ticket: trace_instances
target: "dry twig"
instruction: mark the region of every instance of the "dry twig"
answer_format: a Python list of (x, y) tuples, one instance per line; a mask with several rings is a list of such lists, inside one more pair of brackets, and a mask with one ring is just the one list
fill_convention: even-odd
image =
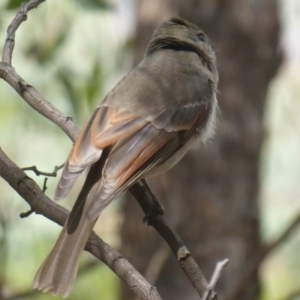
[[(129, 190), (139, 203), (145, 214), (148, 225), (153, 226), (168, 244), (182, 269), (185, 273), (198, 293), (201, 299), (214, 300), (218, 299), (216, 293), (212, 291), (216, 283), (216, 281), (213, 286), (208, 283), (190, 252), (184, 244), (177, 232), (168, 226), (163, 217), (163, 209), (159, 202), (149, 187), (143, 179), (132, 187)], [(219, 270), (219, 276), (222, 269), (225, 266), (225, 262)], [(207, 298), (204, 298), (205, 294)]]
[(24, 171), (32, 171), (38, 176), (42, 175), (44, 176), (55, 177), (57, 176), (57, 172), (64, 167), (64, 164), (63, 164), (59, 166), (55, 166), (53, 171), (51, 172), (45, 172), (38, 170), (39, 169), (35, 166), (27, 167), (21, 169)]

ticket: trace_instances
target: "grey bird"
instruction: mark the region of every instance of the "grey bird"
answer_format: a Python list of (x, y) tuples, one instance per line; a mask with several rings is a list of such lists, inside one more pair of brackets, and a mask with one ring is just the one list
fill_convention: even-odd
[(89, 168), (86, 180), (74, 206), (55, 245), (39, 269), (34, 279), (34, 288), (67, 298), (71, 292), (77, 275), (79, 257), (102, 210), (140, 179), (156, 175), (167, 170), (176, 164), (190, 148), (206, 142), (214, 134), (218, 107), (217, 96), (218, 75), (215, 55), (204, 32), (193, 24), (180, 18), (176, 17), (165, 22), (156, 29), (146, 51), (145, 56), (141, 63), (119, 82), (96, 109), (80, 133), (69, 155), (55, 193), (55, 201), (66, 197), (78, 177), (85, 169)]

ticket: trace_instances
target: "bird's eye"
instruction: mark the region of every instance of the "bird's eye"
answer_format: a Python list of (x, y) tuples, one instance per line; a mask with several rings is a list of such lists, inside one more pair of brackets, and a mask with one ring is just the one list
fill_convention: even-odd
[(205, 42), (205, 37), (203, 33), (201, 33), (197, 34), (198, 41), (199, 40), (203, 42)]

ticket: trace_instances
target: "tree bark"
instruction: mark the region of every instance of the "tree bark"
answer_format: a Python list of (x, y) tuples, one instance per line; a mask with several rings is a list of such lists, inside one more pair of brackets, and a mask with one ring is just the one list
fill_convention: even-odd
[[(166, 210), (165, 218), (176, 228), (207, 277), (211, 275), (216, 261), (226, 257), (230, 258), (230, 263), (223, 272), (216, 289), (219, 295), (228, 300), (240, 299), (247, 300), (257, 299), (259, 292), (259, 282), (257, 273), (240, 293), (236, 294), (234, 299), (229, 296), (239, 283), (239, 279), (245, 271), (245, 266), (260, 249), (258, 196), (259, 190), (259, 165), (260, 153), (264, 135), (263, 119), (268, 85), (278, 69), (281, 59), (277, 51), (279, 28), (276, 1), (270, 0), (243, 1), (225, 0), (204, 0), (148, 1), (144, 0), (139, 2), (137, 14), (138, 19), (135, 49), (135, 64), (141, 60), (153, 30), (162, 20), (172, 15), (178, 15), (200, 26), (208, 35), (217, 53), (220, 76), (219, 97), (221, 112), (216, 136), (208, 145), (192, 151), (173, 169), (150, 182), (157, 196), (162, 202)], [(163, 299), (200, 299), (178, 266), (175, 260), (155, 232), (141, 223), (143, 216), (141, 210), (131, 198), (124, 204), (125, 219), (122, 231), (123, 242), (121, 251), (142, 273), (146, 273), (151, 284), (156, 285)], [(132, 299), (132, 294), (124, 287), (122, 299)]]

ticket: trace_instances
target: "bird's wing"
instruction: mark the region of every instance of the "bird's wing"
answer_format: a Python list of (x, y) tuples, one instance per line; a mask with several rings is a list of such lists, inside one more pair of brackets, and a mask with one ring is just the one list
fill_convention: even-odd
[[(167, 76), (173, 69), (176, 59), (166, 64), (166, 60), (163, 56), (151, 66), (143, 64), (127, 75), (111, 92), (93, 114), (80, 134), (70, 154), (57, 188), (55, 196), (57, 200), (65, 197), (69, 192), (78, 176), (85, 168), (94, 164), (101, 157), (103, 149), (108, 147), (111, 149), (103, 169), (103, 178), (100, 190), (93, 197), (103, 197), (107, 200), (117, 196), (139, 178), (143, 176), (148, 170), (164, 161), (179, 149), (194, 133), (195, 129), (205, 125), (211, 108), (211, 96), (213, 92), (208, 78), (198, 72), (179, 72), (174, 76)], [(92, 213), (96, 200), (89, 210), (89, 214), (96, 214), (97, 209)]]
[[(66, 197), (69, 192), (74, 184), (79, 175), (84, 171), (86, 167), (94, 163), (100, 158), (102, 151), (101, 149), (97, 149), (90, 143), (91, 129), (91, 125), (96, 117), (99, 113), (99, 108), (97, 108), (84, 127), (81, 131), (66, 162), (59, 182), (56, 189), (54, 200), (60, 200)], [(105, 116), (103, 116), (103, 125), (105, 122)]]
[[(80, 133), (66, 162), (59, 182), (57, 186), (54, 199), (59, 200), (65, 198), (71, 189), (79, 175), (88, 167), (98, 161), (102, 154), (103, 149), (113, 144), (122, 137), (126, 137), (143, 126), (147, 122), (139, 120), (138, 123), (131, 114), (130, 116), (124, 112), (113, 108), (103, 107), (98, 107), (88, 121)], [(103, 137), (102, 145), (96, 141)]]
[[(87, 212), (88, 219), (95, 219), (99, 214), (110, 202), (121, 194), (139, 179), (143, 177), (149, 170), (163, 163), (180, 149), (191, 137), (201, 125), (206, 123), (209, 114), (210, 106), (208, 105), (200, 104), (191, 108), (178, 107), (171, 109), (172, 113), (167, 117), (167, 112), (163, 112), (157, 118), (150, 122), (124, 111), (122, 111), (127, 120), (119, 123), (115, 123), (102, 132), (92, 135), (95, 146), (99, 148), (111, 147), (108, 157), (102, 171), (102, 177), (101, 184), (88, 196), (94, 198), (90, 202), (91, 204)], [(114, 113), (114, 109), (109, 108), (112, 120), (117, 119)], [(96, 118), (92, 128), (92, 132), (97, 132), (97, 125)]]

